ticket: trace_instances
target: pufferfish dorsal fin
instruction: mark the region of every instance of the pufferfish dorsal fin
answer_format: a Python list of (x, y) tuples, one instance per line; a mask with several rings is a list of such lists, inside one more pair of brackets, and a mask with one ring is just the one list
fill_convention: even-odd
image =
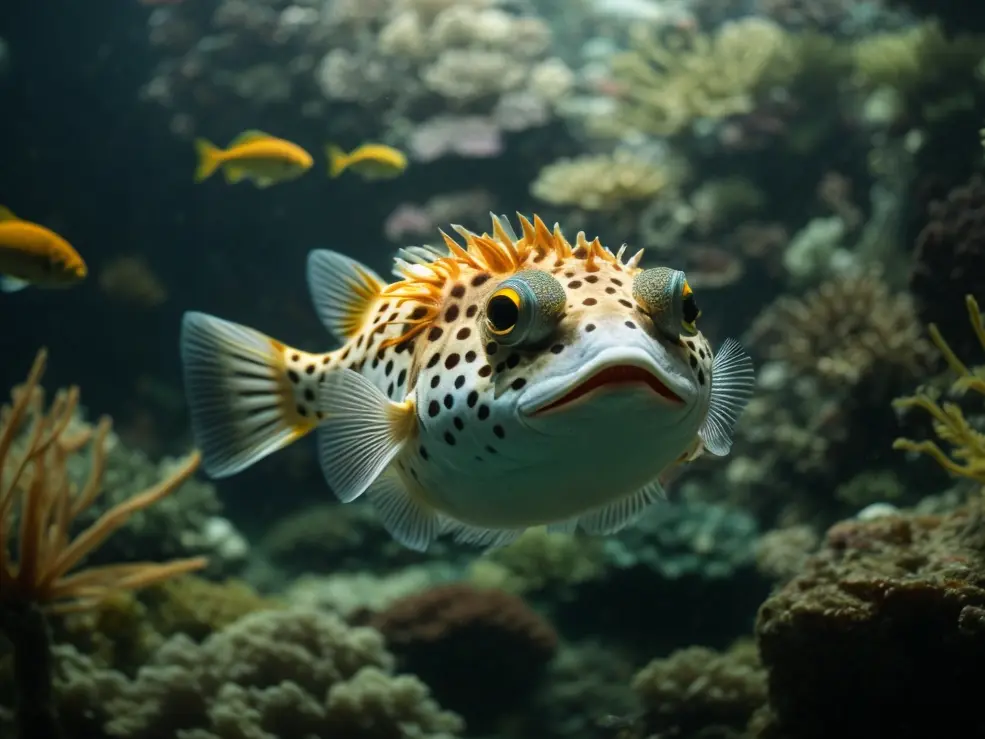
[(10, 209), (4, 206), (0, 205), (0, 222), (11, 221), (16, 221), (20, 220)]
[(386, 286), (383, 280), (369, 268), (345, 255), (329, 250), (315, 250), (309, 253), (307, 264), (307, 281), (317, 314), (327, 330), (337, 338), (344, 341), (357, 334), (365, 324), (369, 310)]
[(732, 434), (739, 417), (751, 398), (755, 383), (755, 373), (752, 361), (737, 341), (731, 338), (724, 341), (712, 363), (709, 406), (706, 418), (698, 432), (706, 450), (717, 457), (729, 454), (732, 442)]

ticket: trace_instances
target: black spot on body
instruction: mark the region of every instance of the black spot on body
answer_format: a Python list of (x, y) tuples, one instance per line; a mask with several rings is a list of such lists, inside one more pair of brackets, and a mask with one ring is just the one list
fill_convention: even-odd
[(445, 432), (444, 439), (448, 445), (454, 446), (456, 442), (454, 435), (450, 432)]
[(625, 326), (630, 329), (636, 329), (637, 327), (635, 323), (632, 321), (628, 320), (624, 322)]
[(458, 375), (454, 382), (454, 388), (459, 389), (463, 387), (465, 383), (465, 375)]
[(457, 298), (463, 297), (465, 293), (465, 289), (464, 285), (456, 284), (452, 289), (450, 293), (452, 297)]
[(691, 354), (689, 358), (690, 365), (692, 369), (697, 369), (698, 363), (697, 359), (695, 355)]
[(291, 359), (294, 362), (298, 362), (300, 359), (300, 355), (297, 353), (293, 353)]
[(485, 404), (480, 404), (477, 410), (477, 416), (479, 420), (484, 420), (488, 418), (490, 414), (490, 408)]
[(294, 369), (289, 369), (287, 374), (291, 382), (295, 384), (299, 383), (300, 377), (298, 373)]
[(595, 275), (589, 275), (584, 278), (586, 282), (593, 284), (597, 282), (599, 278)]
[(564, 345), (560, 344), (554, 344), (550, 349), (551, 352), (556, 355), (561, 353), (564, 349)]
[(508, 368), (512, 369), (519, 365), (521, 358), (519, 354), (514, 353), (507, 356), (506, 364)]
[(435, 341), (441, 337), (443, 333), (443, 329), (438, 326), (433, 326), (430, 330), (427, 337), (429, 341)]
[(699, 369), (698, 372), (698, 376), (697, 374), (699, 384), (704, 385), (705, 383), (705, 375), (703, 369)]
[(464, 423), (461, 418), (456, 416), (453, 420), (453, 423), (457, 430), (462, 431), (464, 428)]
[(577, 289), (581, 287), (582, 283), (580, 280), (571, 280), (567, 285), (567, 287), (573, 289)]
[(610, 278), (610, 282), (615, 285), (618, 286), (622, 286), (623, 282), (617, 278)]
[(430, 387), (433, 389), (437, 388), (440, 383), (440, 375), (434, 375), (431, 379), (430, 383)]
[(429, 459), (429, 454), (426, 448), (427, 447), (421, 446), (419, 450), (419, 453), (422, 459), (426, 461)]
[(398, 375), (397, 382), (397, 386), (402, 386), (406, 379), (407, 373), (407, 369), (401, 369)]
[(387, 393), (388, 397), (392, 398), (393, 397), (394, 389), (394, 384), (395, 383), (391, 382), (388, 384)]
[(493, 431), (494, 435), (501, 439), (505, 438), (505, 431), (502, 426), (498, 425), (498, 424), (493, 426)]
[(594, 298), (588, 297), (590, 298), (583, 299), (582, 304), (586, 306), (593, 306), (597, 304), (597, 300)]
[(475, 406), (478, 400), (478, 392), (474, 390), (468, 394), (467, 399), (467, 405), (471, 408)]
[(611, 295), (616, 293), (616, 289), (610, 286), (608, 286), (604, 289), (606, 293)]
[(392, 360), (388, 360), (385, 366), (384, 371), (385, 376), (389, 376), (393, 370), (394, 364)]
[(412, 320), (419, 320), (425, 317), (427, 313), (427, 309), (422, 306), (418, 306), (409, 314), (408, 318)]
[(437, 416), (440, 412), (440, 405), (436, 400), (432, 400), (429, 404), (428, 409), (428, 415), (433, 418)]
[(304, 391), (304, 396), (306, 401), (310, 403), (315, 401), (315, 392), (309, 388)]
[(330, 356), (324, 356), (322, 360), (322, 364), (324, 365), (328, 365), (330, 361)]
[(485, 378), (490, 376), (492, 373), (492, 367), (488, 364), (484, 364), (478, 371), (478, 375)]
[(472, 278), (471, 283), (472, 287), (478, 287), (482, 285), (490, 279), (490, 275), (483, 273), (479, 274)]
[(498, 374), (504, 372), (506, 368), (506, 363), (504, 362), (499, 362), (495, 367), (495, 372)]
[(471, 329), (467, 327), (463, 327), (456, 333), (456, 338), (461, 341), (467, 339), (471, 333)]
[(471, 318), (476, 315), (478, 309), (477, 305), (473, 304), (467, 307), (466, 313), (466, 317)]
[(456, 353), (452, 353), (447, 356), (444, 364), (447, 370), (453, 369), (459, 363), (460, 359), (460, 355)]
[(515, 391), (522, 389), (526, 385), (527, 381), (523, 378), (516, 378), (511, 384), (511, 388)]
[(629, 308), (633, 308), (633, 304), (628, 301), (629, 300), (623, 299), (619, 299), (619, 303), (625, 307)]
[(452, 409), (454, 402), (454, 397), (450, 394), (445, 394), (443, 401), (445, 408)]
[(596, 328), (595, 324), (590, 323), (585, 326), (585, 331), (589, 333), (594, 331)]
[(465, 354), (465, 359), (466, 363), (470, 363), (474, 362), (477, 357), (476, 351), (470, 350)]
[(307, 409), (302, 405), (298, 403), (296, 410), (299, 415), (303, 417), (307, 417), (308, 413)]
[(428, 368), (433, 368), (440, 360), (440, 353), (434, 353), (430, 358), (426, 366)]
[(490, 341), (486, 345), (485, 350), (488, 356), (494, 355), (498, 350), (498, 343)]
[(451, 305), (447, 310), (445, 314), (445, 319), (447, 322), (451, 322), (455, 321), (458, 317), (459, 313), (459, 307), (456, 305)]

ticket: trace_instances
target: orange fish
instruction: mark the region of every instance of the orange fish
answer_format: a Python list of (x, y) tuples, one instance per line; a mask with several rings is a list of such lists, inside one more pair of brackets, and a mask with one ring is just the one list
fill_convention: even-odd
[(49, 288), (69, 286), (85, 278), (87, 274), (87, 266), (76, 250), (62, 237), (46, 227), (20, 219), (7, 208), (0, 205), (0, 292), (12, 292), (30, 285)]
[(252, 180), (257, 187), (265, 188), (278, 183), (294, 179), (305, 173), (313, 164), (313, 157), (300, 146), (258, 130), (248, 130), (234, 138), (225, 150), (204, 139), (196, 139), (195, 144), (199, 159), (194, 181), (202, 182), (213, 174), (219, 167), (223, 168), (226, 181), (232, 185), (246, 179)]

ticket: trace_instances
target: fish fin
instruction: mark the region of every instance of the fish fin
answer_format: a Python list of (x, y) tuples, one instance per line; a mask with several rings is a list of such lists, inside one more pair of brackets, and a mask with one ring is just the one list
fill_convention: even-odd
[(416, 551), (426, 551), (431, 542), (437, 538), (441, 531), (439, 515), (433, 509), (414, 499), (395, 470), (389, 469), (379, 476), (366, 490), (366, 495), (377, 512), (384, 527), (398, 542)]
[(240, 133), (230, 141), (228, 148), (244, 144), (253, 141), (261, 139), (268, 139), (275, 138), (268, 133), (257, 129), (250, 129)]
[(31, 282), (7, 275), (0, 275), (0, 292), (10, 293), (19, 291), (29, 286)]
[(576, 530), (578, 522), (578, 518), (574, 518), (568, 520), (547, 525), (546, 529), (550, 533), (574, 534)]
[(755, 373), (752, 360), (736, 340), (729, 338), (722, 345), (714, 358), (711, 371), (711, 384), (708, 413), (698, 433), (708, 452), (716, 456), (724, 456), (729, 453), (732, 442), (732, 434), (739, 417), (752, 396), (755, 383)]
[(261, 189), (265, 189), (270, 187), (279, 181), (275, 179), (270, 177), (254, 177), (253, 180), (255, 186)]
[(209, 178), (222, 163), (222, 150), (206, 139), (202, 138), (197, 138), (194, 143), (198, 159), (198, 163), (194, 178), (195, 183), (199, 183)]
[(494, 224), (494, 229), (496, 225), (503, 230), (503, 231), (514, 243), (519, 241), (519, 240), (506, 215), (497, 215), (490, 211), (489, 214)]
[(13, 213), (13, 211), (8, 208), (4, 206), (0, 205), (0, 222), (9, 221), (17, 221), (21, 219)]
[(330, 371), (320, 386), (319, 407), (324, 416), (319, 428), (319, 460), (327, 482), (341, 501), (349, 502), (358, 498), (387, 468), (416, 432), (417, 419), (413, 400), (393, 403), (370, 381), (354, 370), (345, 368)]
[(242, 181), (248, 177), (248, 173), (244, 169), (227, 164), (223, 168), (223, 172), (225, 179), (228, 184), (236, 184)]
[(654, 480), (633, 493), (618, 500), (580, 517), (579, 522), (580, 527), (588, 533), (602, 535), (615, 533), (634, 523), (648, 506), (666, 498), (666, 495), (658, 480)]
[(256, 330), (200, 312), (185, 312), (181, 325), (180, 351), (194, 437), (203, 454), (203, 469), (214, 478), (227, 477), (246, 468), (311, 431), (317, 423), (298, 413), (293, 399), (293, 389), (284, 357), (291, 349)]
[(325, 146), (325, 151), (329, 166), (329, 177), (335, 178), (342, 174), (349, 164), (349, 156), (338, 146), (329, 144)]
[(385, 283), (375, 272), (350, 257), (330, 250), (319, 249), (309, 252), (307, 263), (307, 283), (317, 313), (324, 327), (338, 339), (345, 340), (357, 334), (367, 320), (369, 310), (383, 291)]
[(444, 531), (454, 532), (454, 540), (459, 543), (481, 546), (490, 549), (508, 545), (520, 537), (526, 529), (489, 529), (470, 525), (451, 519), (446, 519)]

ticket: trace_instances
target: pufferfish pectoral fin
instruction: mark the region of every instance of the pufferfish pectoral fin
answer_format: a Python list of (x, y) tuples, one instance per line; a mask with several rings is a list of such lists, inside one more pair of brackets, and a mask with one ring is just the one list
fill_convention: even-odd
[(454, 532), (454, 540), (458, 543), (475, 545), (491, 549), (507, 545), (518, 539), (526, 529), (489, 529), (466, 524), (453, 519), (447, 518), (444, 522), (442, 533)]
[(370, 381), (352, 369), (344, 368), (329, 372), (319, 388), (319, 408), (324, 416), (318, 431), (319, 459), (326, 480), (341, 501), (350, 502), (362, 495), (386, 470), (416, 432), (417, 420), (413, 400), (393, 403)]
[(366, 495), (377, 512), (384, 527), (398, 542), (417, 551), (426, 551), (429, 545), (441, 532), (441, 521), (438, 513), (424, 504), (414, 499), (395, 470), (391, 468), (382, 473), (366, 491)]
[(634, 523), (642, 514), (648, 506), (666, 498), (666, 495), (658, 480), (654, 480), (635, 492), (616, 501), (584, 515), (579, 518), (579, 524), (582, 529), (591, 534), (602, 535), (613, 534)]
[(9, 293), (18, 291), (28, 287), (30, 283), (27, 281), (7, 275), (0, 275), (0, 292), (4, 292)]
[(348, 256), (327, 249), (318, 249), (309, 253), (307, 264), (307, 282), (316, 311), (322, 323), (329, 332), (338, 339), (345, 340), (357, 333), (364, 325), (368, 310), (385, 287), (385, 283), (374, 271)]
[(711, 372), (711, 384), (709, 406), (706, 418), (698, 433), (708, 452), (716, 456), (724, 456), (729, 453), (732, 442), (732, 434), (739, 417), (751, 398), (755, 383), (755, 373), (752, 360), (737, 341), (731, 338), (724, 341), (714, 359)]

